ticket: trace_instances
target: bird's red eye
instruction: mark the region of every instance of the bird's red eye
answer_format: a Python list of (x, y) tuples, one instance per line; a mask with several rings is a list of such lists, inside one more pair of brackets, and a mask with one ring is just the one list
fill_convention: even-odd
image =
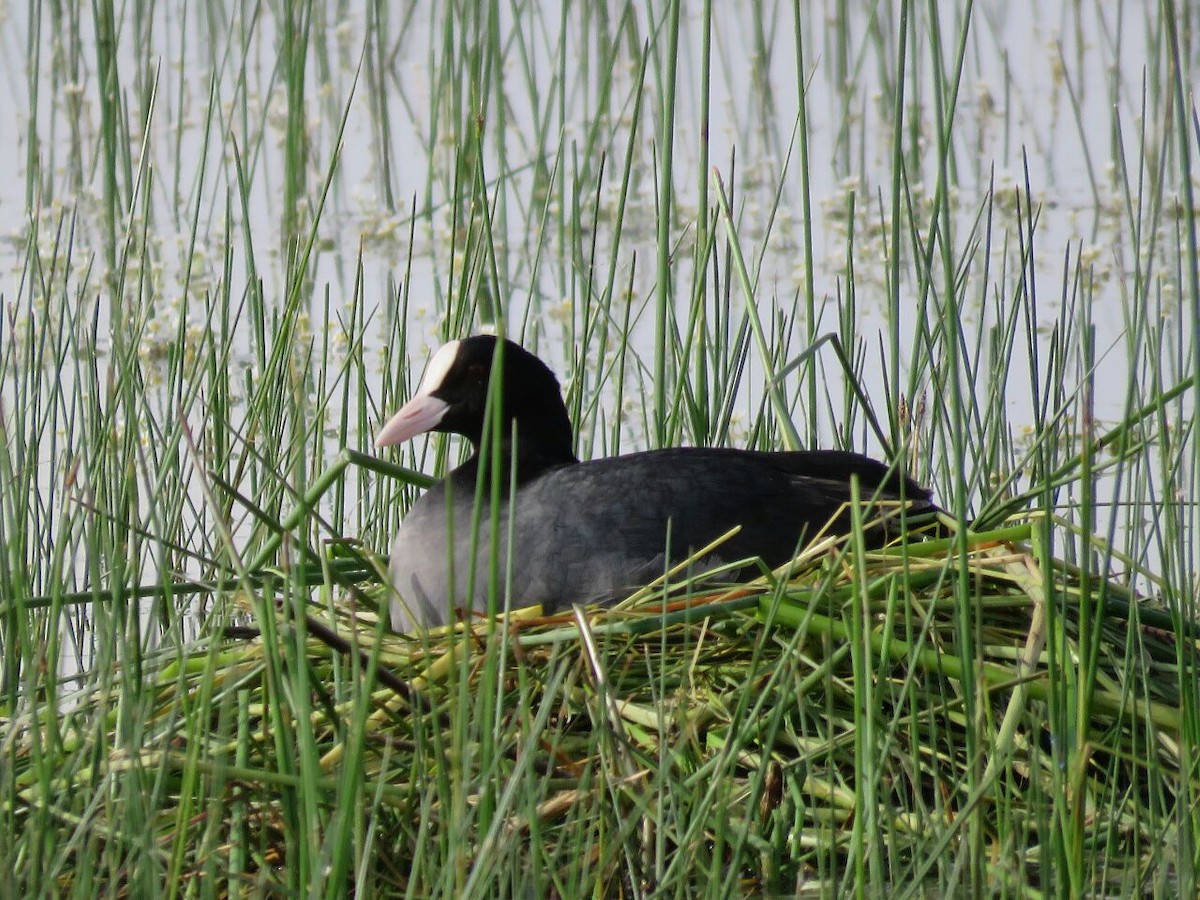
[(487, 376), (487, 368), (481, 363), (476, 362), (469, 364), (467, 371), (468, 377), (474, 381), (485, 381)]

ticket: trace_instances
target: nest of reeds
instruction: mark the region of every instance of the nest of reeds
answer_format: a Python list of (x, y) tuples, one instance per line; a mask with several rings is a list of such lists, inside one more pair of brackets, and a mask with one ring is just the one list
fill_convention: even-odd
[[(1174, 878), (1186, 774), (1179, 756), (1179, 661), (1192, 657), (1196, 637), (1166, 628), (1118, 584), (1044, 557), (1028, 524), (989, 533), (907, 543), (872, 553), (834, 540), (811, 548), (788, 570), (732, 587), (664, 586), (618, 608), (473, 621), (416, 639), (386, 633), (371, 606), (384, 598), (380, 586), (324, 608), (255, 598), (257, 638), (214, 634), (188, 658), (142, 675), (154, 687), (137, 713), (138, 749), (129, 750), (127, 711), (99, 692), (78, 699), (62, 726), (92, 748), (94, 783), (127, 766), (144, 769), (154, 790), (178, 794), (179, 813), (143, 824), (181, 880), (204, 878), (216, 853), (229, 890), (285, 890), (300, 855), (316, 853), (330, 882), (372, 892), (624, 895), (658, 888), (716, 893), (829, 892), (863, 874), (919, 892), (925, 883), (954, 884), (954, 867), (983, 866), (995, 884), (1022, 891), (1072, 878), (1099, 892), (1138, 892)], [(103, 820), (120, 806), (99, 800), (94, 815), (116, 836), (123, 822)], [(31, 725), (11, 759), (35, 752), (40, 728)], [(24, 817), (36, 810), (39, 785), (32, 784)]]

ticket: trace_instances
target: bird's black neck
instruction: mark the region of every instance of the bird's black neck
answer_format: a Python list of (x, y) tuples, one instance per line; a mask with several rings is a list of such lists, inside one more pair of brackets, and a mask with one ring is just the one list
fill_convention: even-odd
[(508, 420), (507, 429), (497, 445), (488, 440), (485, 447), (481, 440), (472, 440), (473, 455), (456, 472), (457, 476), (477, 475), (481, 465), (489, 465), (494, 458), (500, 463), (501, 479), (507, 485), (514, 470), (517, 484), (524, 484), (552, 469), (580, 462), (573, 451), (573, 435), (569, 418), (560, 398), (556, 397), (557, 403), (548, 408), (543, 408), (538, 416), (532, 420), (518, 416)]

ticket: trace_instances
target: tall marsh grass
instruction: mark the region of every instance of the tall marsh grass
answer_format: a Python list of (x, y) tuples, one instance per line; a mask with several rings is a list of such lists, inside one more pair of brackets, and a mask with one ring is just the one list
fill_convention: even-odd
[[(1187, 4), (914, 4), (703, 3), (532, 5), (31, 3), (4, 20), (11, 179), (0, 188), (5, 243), (0, 297), (0, 859), (14, 895), (511, 895), (804, 893), (1195, 896), (1200, 847), (1197, 667), (1200, 267), (1196, 230), (1198, 10)], [(871, 554), (856, 537), (812, 546), (791, 568), (742, 586), (659, 585), (616, 611), (476, 622), (414, 640), (386, 633), (381, 553), (416, 493), (463, 451), (439, 437), (385, 461), (365, 453), (376, 424), (411, 391), (431, 344), (493, 325), (546, 355), (562, 375), (582, 457), (677, 443), (853, 448), (896, 460), (937, 492), (947, 532)]]

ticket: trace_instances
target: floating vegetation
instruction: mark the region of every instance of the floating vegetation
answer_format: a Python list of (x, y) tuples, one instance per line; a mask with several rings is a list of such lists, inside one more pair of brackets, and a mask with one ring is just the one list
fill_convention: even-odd
[[(693, 893), (835, 891), (864, 866), (894, 884), (953, 886), (970, 844), (982, 846), (989, 880), (1018, 892), (1039, 885), (1046, 867), (1078, 866), (1071, 879), (1093, 892), (1129, 895), (1147, 884), (1172, 884), (1182, 849), (1179, 826), (1190, 820), (1180, 746), (1179, 665), (1195, 666), (1196, 635), (1167, 628), (1168, 612), (1132, 603), (1119, 581), (1092, 578), (1037, 551), (1039, 525), (1018, 524), (988, 532), (860, 551), (844, 540), (811, 547), (789, 571), (722, 588), (684, 584), (654, 592), (632, 608), (575, 611), (544, 619), (529, 610), (414, 638), (385, 633), (370, 609), (384, 589), (365, 583), (330, 611), (285, 595), (275, 604), (254, 598), (256, 626), (210, 636), (186, 658), (143, 662), (138, 693), (112, 691), (101, 676), (63, 704), (68, 712), (28, 717), (9, 733), (5, 756), (23, 790), (5, 815), (20, 830), (39, 822), (84, 850), (96, 842), (148, 844), (170, 884), (218, 877), (222, 891), (288, 891), (288, 872), (307, 854), (327, 859), (328, 886), (421, 895), (452, 892), (582, 896), (665, 890)], [(141, 875), (116, 868), (108, 886), (133, 891)], [(80, 889), (66, 867), (56, 878), (64, 893)], [(84, 787), (93, 800), (81, 810), (75, 800)]]

